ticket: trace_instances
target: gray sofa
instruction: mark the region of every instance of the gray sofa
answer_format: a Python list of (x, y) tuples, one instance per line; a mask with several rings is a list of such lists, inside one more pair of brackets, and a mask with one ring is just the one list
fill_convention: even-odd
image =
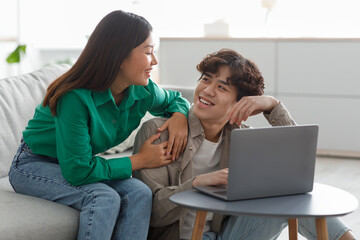
[[(21, 134), (29, 119), (31, 119), (34, 113), (35, 106), (41, 102), (45, 94), (48, 85), (56, 78), (69, 69), (70, 65), (56, 65), (52, 66), (48, 66), (34, 72), (0, 80), (0, 176), (0, 239), (4, 239), (8, 240), (12, 239), (43, 240), (67, 240), (76, 239), (78, 226), (79, 212), (69, 207), (41, 199), (16, 193), (15, 193), (10, 184), (8, 178), (8, 172), (14, 155), (20, 142)], [(136, 133), (136, 129), (129, 138), (124, 142), (122, 146), (118, 146), (107, 152), (112, 154), (103, 155), (107, 158), (127, 155), (131, 155), (131, 148), (133, 139)], [(183, 96), (192, 101), (193, 88), (175, 88), (183, 93)]]

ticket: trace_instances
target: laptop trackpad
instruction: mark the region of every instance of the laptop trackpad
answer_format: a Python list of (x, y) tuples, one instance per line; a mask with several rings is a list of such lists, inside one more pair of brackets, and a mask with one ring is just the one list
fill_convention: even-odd
[(194, 188), (204, 193), (217, 196), (221, 198), (226, 199), (227, 193), (227, 185), (222, 185), (218, 186), (202, 186), (196, 187)]

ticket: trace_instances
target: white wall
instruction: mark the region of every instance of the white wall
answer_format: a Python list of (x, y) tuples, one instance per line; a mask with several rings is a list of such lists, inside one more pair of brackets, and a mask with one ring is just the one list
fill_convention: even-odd
[[(265, 94), (273, 95), (285, 103), (298, 124), (305, 124), (312, 123), (319, 124), (320, 128), (318, 149), (360, 152), (360, 127), (359, 123), (360, 115), (360, 78), (358, 71), (360, 60), (360, 39), (234, 39), (184, 38), (161, 38), (159, 52), (159, 69), (160, 83), (168, 85), (195, 86), (197, 80), (200, 76), (195, 67), (207, 53), (213, 52), (226, 47), (239, 51), (242, 55), (255, 61), (262, 72), (265, 79)], [(247, 122), (254, 126), (266, 126), (267, 124), (261, 116), (257, 116)]]

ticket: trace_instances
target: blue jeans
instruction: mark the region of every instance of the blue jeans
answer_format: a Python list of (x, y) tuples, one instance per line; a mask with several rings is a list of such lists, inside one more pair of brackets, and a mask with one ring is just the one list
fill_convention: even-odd
[[(236, 240), (270, 240), (277, 239), (281, 233), (281, 232), (287, 225), (289, 219), (281, 218), (276, 218), (248, 216), (230, 216), (223, 224), (223, 231), (219, 234), (212, 232), (208, 232), (203, 234), (202, 240), (229, 240), (227, 239)], [(315, 220), (312, 218), (298, 218), (298, 230), (301, 235), (310, 240), (317, 240)], [(334, 217), (330, 218), (326, 218), (330, 240), (337, 240), (349, 229), (339, 218)]]
[(69, 206), (80, 211), (80, 216), (78, 232), (78, 239), (98, 240), (115, 239), (146, 239), (148, 231), (151, 213), (152, 201), (152, 192), (145, 184), (138, 180), (133, 178), (113, 181), (106, 181), (78, 186), (74, 186), (68, 183), (62, 176), (60, 168), (57, 159), (32, 153), (26, 143), (22, 141), (14, 158), (9, 174), (9, 180), (16, 192), (41, 198)]

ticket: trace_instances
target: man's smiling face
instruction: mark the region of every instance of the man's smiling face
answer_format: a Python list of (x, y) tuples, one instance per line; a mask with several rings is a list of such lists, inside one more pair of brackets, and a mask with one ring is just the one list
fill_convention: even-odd
[(213, 123), (217, 124), (222, 123), (225, 125), (227, 121), (227, 116), (230, 111), (237, 101), (237, 92), (236, 88), (229, 83), (227, 79), (232, 75), (228, 66), (224, 65), (219, 67), (217, 73), (209, 73), (205, 72), (201, 79), (199, 81), (195, 90), (194, 95), (194, 113), (201, 121), (205, 121), (209, 123)]

